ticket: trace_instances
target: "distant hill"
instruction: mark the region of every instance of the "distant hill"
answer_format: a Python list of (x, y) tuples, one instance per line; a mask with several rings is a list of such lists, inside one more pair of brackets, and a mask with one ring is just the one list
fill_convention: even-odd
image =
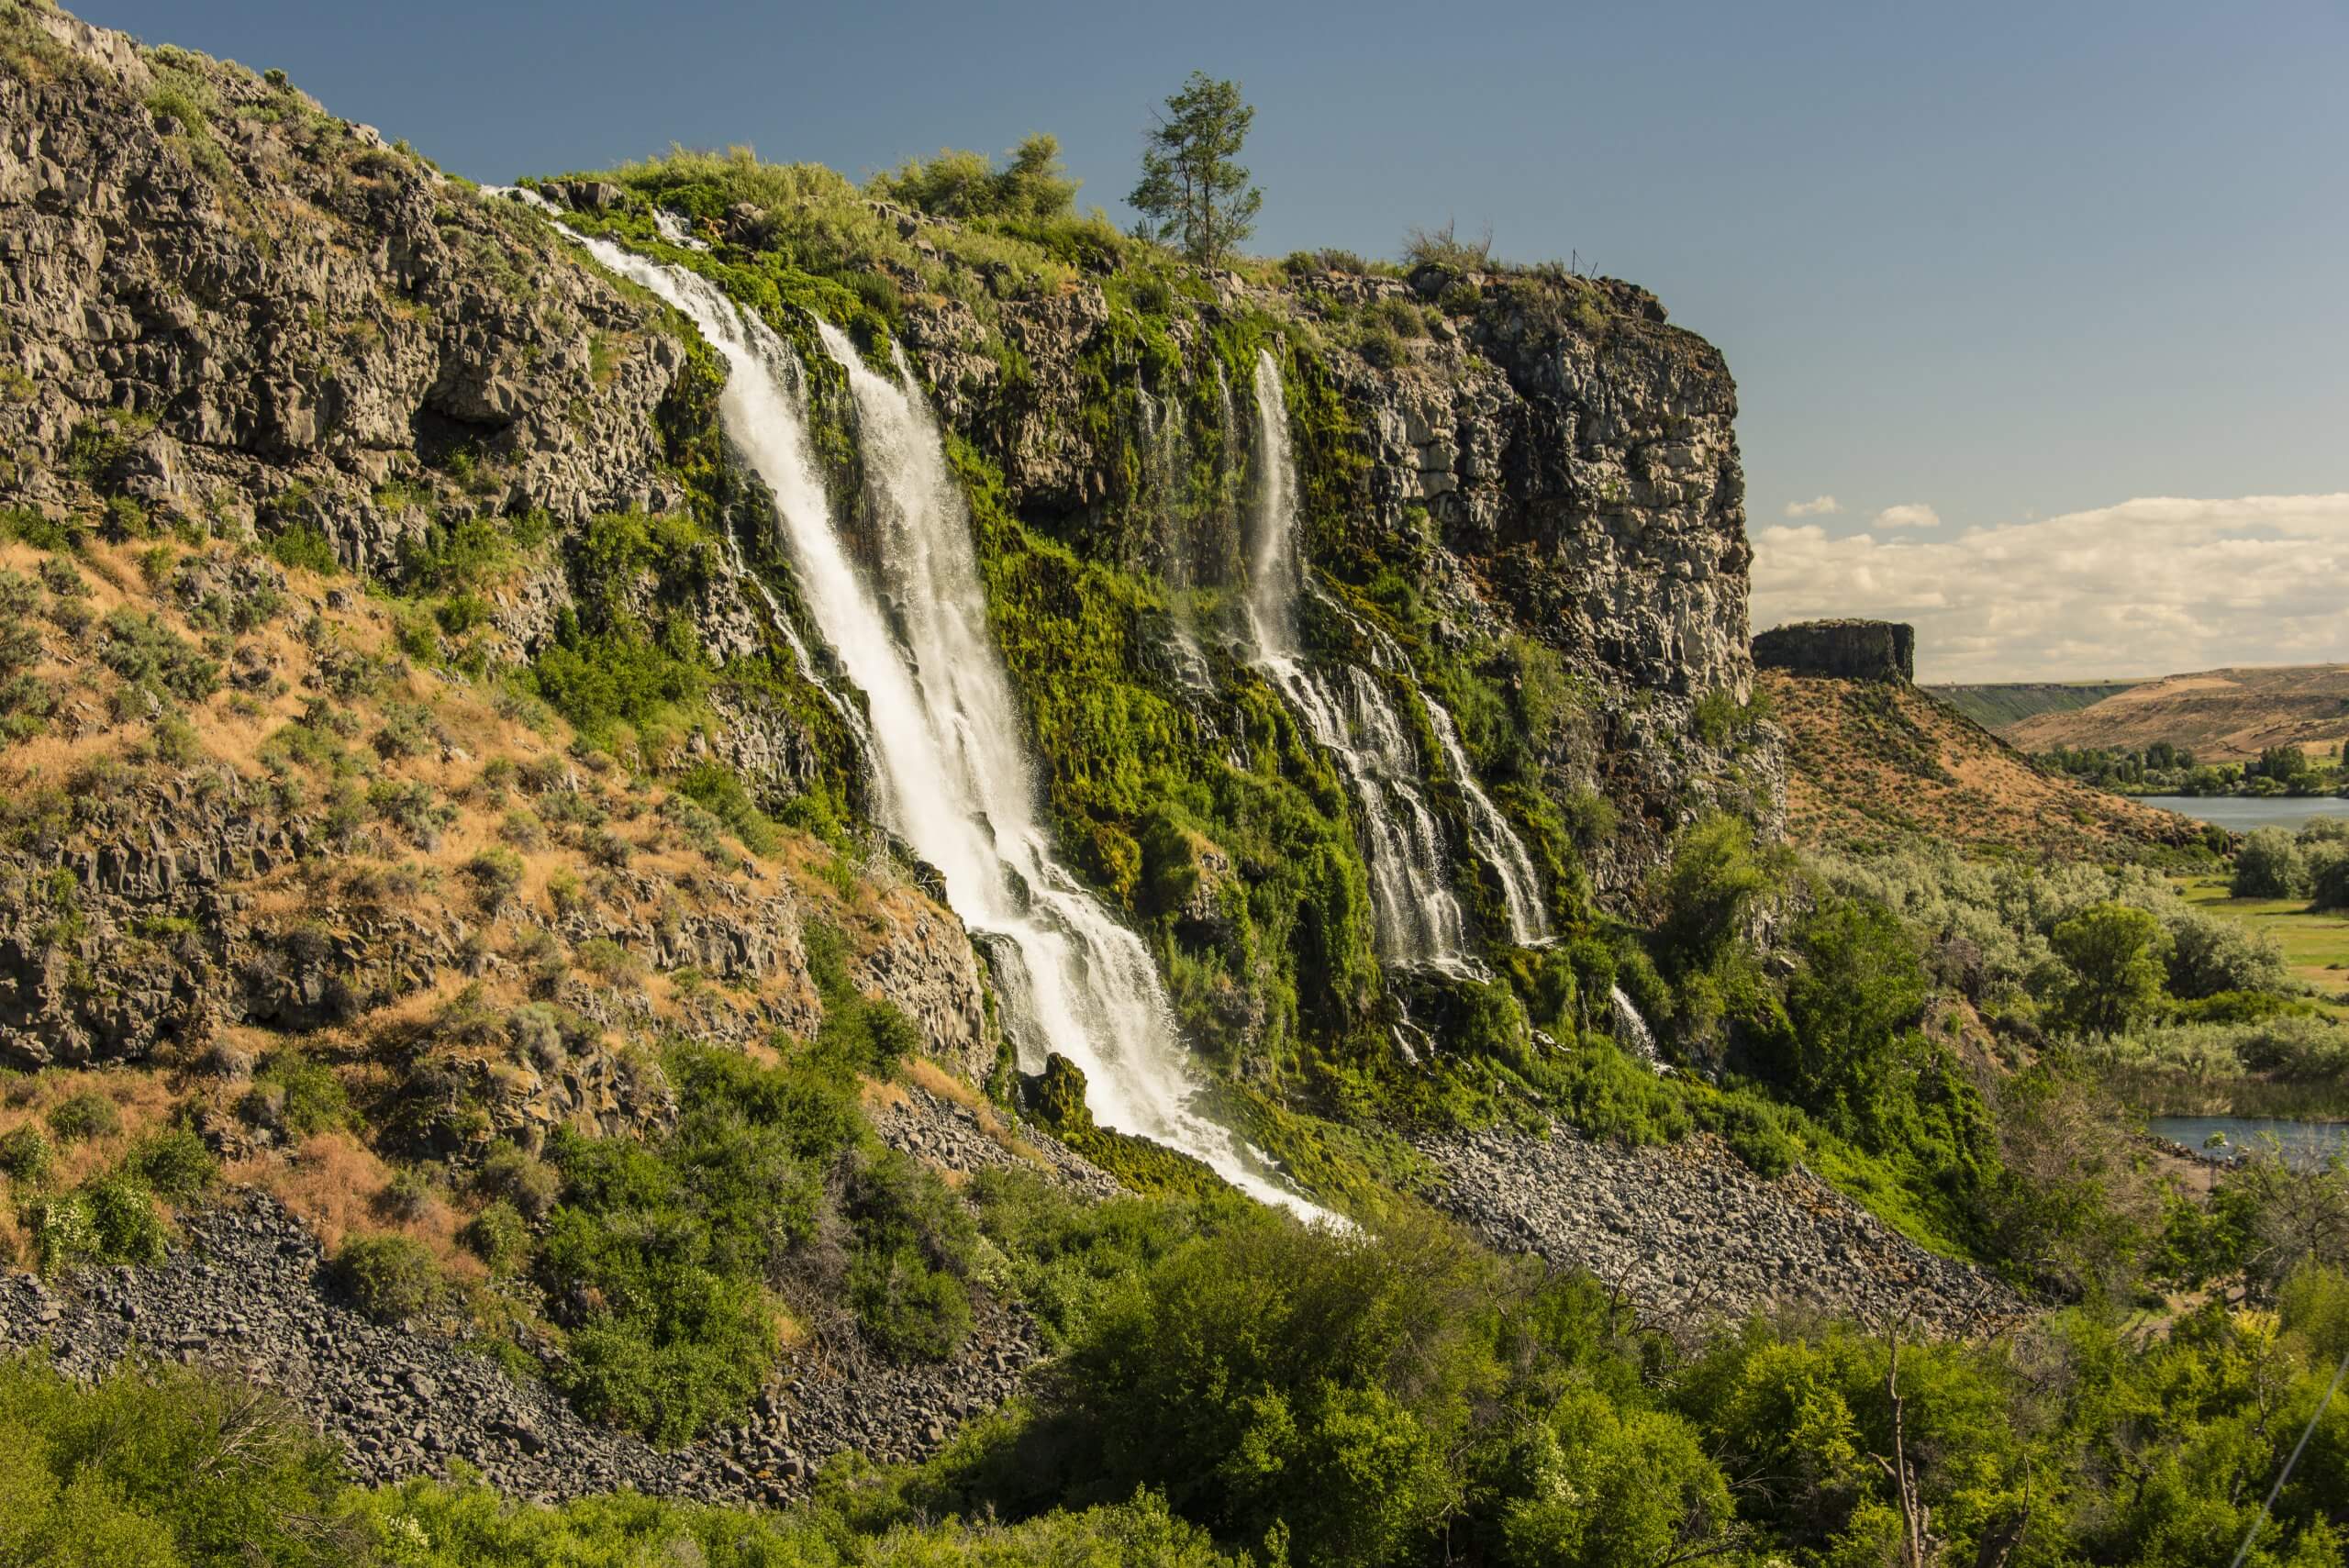
[(1954, 706), (1905, 682), (1853, 680), (1764, 669), (1758, 677), (1789, 740), (1788, 827), (1796, 841), (1817, 847), (1866, 846), (1918, 838), (2012, 849), (2032, 854), (2110, 855), (2196, 841), (2199, 823), (2048, 773)]
[(2267, 747), (2288, 744), (2332, 749), (2349, 737), (2349, 663), (2221, 669), (2132, 684), (2087, 706), (2061, 708), (2053, 706), (1994, 727), (2004, 739), (2026, 751), (2040, 752), (2060, 746), (2138, 749), (2160, 740), (2191, 751), (2200, 762), (2252, 760)]
[(1923, 689), (1986, 728), (2002, 734), (2009, 726), (2042, 714), (2067, 712), (2090, 706), (2141, 683), (2118, 680), (2114, 682), (2056, 682), (1925, 685)]

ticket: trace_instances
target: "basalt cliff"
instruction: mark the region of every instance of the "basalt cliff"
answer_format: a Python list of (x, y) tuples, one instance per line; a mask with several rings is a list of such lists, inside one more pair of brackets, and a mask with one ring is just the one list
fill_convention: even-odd
[[(484, 192), (326, 109), (284, 80), (11, 3), (0, 23), (0, 1063), (38, 1074), (6, 1115), (28, 1126), (106, 1065), (130, 1138), (167, 1126), (198, 1139), (263, 1206), (239, 1239), (394, 1233), (518, 1302), (519, 1340), (575, 1393), (619, 1287), (541, 1247), (594, 1147), (681, 1143), (806, 1055), (865, 1098), (783, 1196), (810, 1217), (764, 1277), (804, 1336), (915, 1362), (990, 1344), (974, 1374), (916, 1391), (887, 1451), (918, 1451), (1038, 1351), (1033, 1325), (948, 1264), (952, 1247), (855, 1240), (906, 1194), (891, 1157), (963, 1173), (1007, 1162), (1081, 1194), (1228, 1178), (1298, 1203), (1376, 1204), (1357, 1146), (1324, 1129), (1464, 1092), (1488, 1112), (1534, 1057), (1604, 1046), (1628, 1013), (1605, 928), (1641, 906), (1674, 831), (1720, 810), (1782, 829), (1783, 739), (1756, 706), (1734, 387), (1720, 355), (1634, 285), (1440, 249), (1406, 269), (1322, 252), (1204, 271), (1080, 216), (937, 211), (811, 167), (693, 155)], [(98, 1197), (47, 1174), (1, 1240), (58, 1263), (129, 1254)], [(968, 1291), (978, 1317), (910, 1351), (900, 1308)], [(740, 1390), (718, 1402), (774, 1456), (789, 1423)], [(603, 1417), (671, 1438), (709, 1426), (626, 1407)], [(519, 1424), (483, 1462), (540, 1453)]]

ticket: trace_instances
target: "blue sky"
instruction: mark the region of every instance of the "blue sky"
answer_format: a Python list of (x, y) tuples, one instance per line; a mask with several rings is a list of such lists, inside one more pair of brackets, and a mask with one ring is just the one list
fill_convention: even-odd
[[(1259, 115), (1247, 159), (1266, 195), (1257, 250), (1327, 245), (1392, 255), (1407, 226), (1454, 219), (1520, 260), (1569, 255), (1654, 289), (1678, 321), (1720, 344), (1740, 384), (1752, 526), (1766, 557), (1789, 529), (1812, 545), (1865, 533), (1887, 548), (2164, 496), (2214, 498), (2349, 492), (2349, 5), (2331, 3), (1558, 6), (1002, 5), (500, 4), (417, 0), (365, 8), (282, 0), (84, 0), (88, 19), (287, 72), (335, 110), (405, 138), (451, 170), (484, 180), (599, 165), (665, 147), (749, 142), (769, 158), (816, 159), (857, 175), (946, 144), (999, 150), (1035, 129), (1058, 134), (1090, 201), (1121, 215), (1148, 110), (1194, 67), (1241, 79)], [(1865, 573), (1812, 584), (1818, 594), (1865, 596)], [(1811, 609), (1794, 585), (1756, 615)], [(2118, 659), (2156, 655), (2157, 643), (2094, 651)], [(1825, 495), (1837, 504), (1792, 519), (1785, 508)]]

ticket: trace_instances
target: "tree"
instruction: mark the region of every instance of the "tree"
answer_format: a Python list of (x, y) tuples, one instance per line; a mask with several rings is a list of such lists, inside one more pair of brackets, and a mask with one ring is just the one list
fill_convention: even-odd
[(1182, 91), (1169, 97), (1147, 138), (1141, 180), (1127, 199), (1144, 217), (1141, 228), (1148, 238), (1176, 242), (1193, 262), (1213, 266), (1252, 234), (1263, 195), (1236, 160), (1252, 123), (1254, 109), (1241, 99), (1239, 83), (1193, 72)]
[(1880, 906), (1832, 898), (1805, 918), (1797, 929), (1795, 945), (1805, 962), (1787, 984), (1787, 1006), (1792, 1027), (1787, 1086), (1800, 1104), (1828, 1118), (1839, 1130), (1853, 1133), (1872, 1121), (1876, 1100), (1892, 1085), (1901, 1032), (1916, 1020), (1927, 999), (1928, 983), (1915, 948), (1898, 918)]
[(2061, 987), (2060, 1011), (2065, 1021), (2080, 1030), (2109, 1036), (2121, 1032), (2160, 1003), (2168, 940), (2159, 921), (2145, 910), (2115, 902), (2097, 904), (2054, 928), (2050, 939), (2052, 948), (2071, 972)]
[(2299, 842), (2281, 828), (2261, 828), (2247, 833), (2237, 853), (2230, 888), (2232, 897), (2284, 898), (2306, 895), (2310, 887), (2310, 868)]

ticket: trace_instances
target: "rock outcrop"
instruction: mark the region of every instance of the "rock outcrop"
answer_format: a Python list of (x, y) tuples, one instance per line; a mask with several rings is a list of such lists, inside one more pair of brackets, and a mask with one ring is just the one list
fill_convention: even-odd
[(1914, 681), (1915, 632), (1909, 624), (1854, 618), (1842, 618), (1793, 623), (1757, 633), (1753, 639), (1753, 657), (1756, 666), (1799, 674), (1909, 684)]
[(1583, 1269), (1624, 1292), (1652, 1326), (1692, 1337), (1757, 1312), (1794, 1307), (1885, 1318), (1907, 1312), (1925, 1332), (1963, 1338), (1996, 1331), (2025, 1315), (2026, 1304), (1985, 1270), (1936, 1256), (1890, 1229), (1800, 1167), (1773, 1180), (1758, 1176), (1717, 1140), (1701, 1134), (1670, 1146), (1644, 1148), (1587, 1139), (1554, 1126), (1544, 1138), (1496, 1130), (1419, 1139), (1418, 1146), (1445, 1174), (1435, 1201), (1482, 1233), (1497, 1250), (1535, 1252), (1556, 1265)]

